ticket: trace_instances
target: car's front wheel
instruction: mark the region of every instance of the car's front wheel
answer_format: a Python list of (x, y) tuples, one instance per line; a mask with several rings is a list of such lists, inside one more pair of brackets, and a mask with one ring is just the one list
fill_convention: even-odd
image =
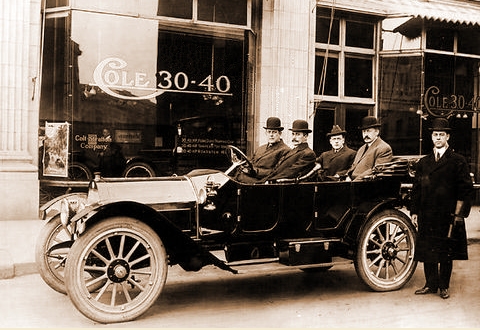
[(57, 215), (42, 227), (36, 242), (35, 254), (36, 262), (40, 276), (51, 288), (61, 293), (65, 294), (66, 292), (64, 280), (64, 268), (71, 242), (71, 234), (68, 229), (61, 224), (60, 215)]
[(389, 209), (381, 212), (375, 215), (367, 221), (363, 229), (359, 235), (357, 251), (355, 262), (355, 268), (358, 275), (366, 285), (375, 291), (389, 291), (396, 290), (404, 286), (414, 274), (417, 264), (414, 260), (415, 244), (415, 239), (416, 231), (409, 218), (403, 213), (395, 209)]
[[(95, 321), (102, 323), (109, 323), (124, 322), (132, 320), (144, 313), (156, 300), (160, 294), (165, 284), (168, 268), (167, 254), (160, 238), (149, 226), (142, 222), (128, 217), (114, 217), (102, 221), (89, 228), (76, 240), (71, 249), (65, 267), (65, 279), (67, 292), (72, 302), (82, 314)], [(99, 289), (93, 292), (91, 288), (99, 283), (103, 283)]]

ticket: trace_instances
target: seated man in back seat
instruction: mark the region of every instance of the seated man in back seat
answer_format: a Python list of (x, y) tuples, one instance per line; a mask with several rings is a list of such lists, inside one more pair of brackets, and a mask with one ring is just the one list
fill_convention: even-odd
[(288, 151), (280, 160), (269, 175), (264, 178), (262, 182), (274, 182), (279, 179), (283, 179), (296, 178), (305, 174), (313, 168), (315, 163), (316, 157), (315, 153), (308, 145), (307, 141), (309, 133), (313, 131), (308, 128), (308, 121), (298, 119), (294, 121), (290, 130), (292, 133), (292, 142), (294, 146), (292, 150)]

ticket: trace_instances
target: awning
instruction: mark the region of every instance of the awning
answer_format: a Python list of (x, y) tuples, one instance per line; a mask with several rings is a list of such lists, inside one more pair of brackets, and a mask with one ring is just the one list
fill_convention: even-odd
[(456, 24), (473, 25), (480, 25), (480, 1), (476, 0), (407, 0), (393, 0), (386, 4), (388, 7), (389, 16), (399, 16), (404, 15), (410, 17)]
[(322, 6), (328, 8), (332, 8), (332, 7), (336, 10), (344, 10), (353, 12), (373, 15), (377, 16), (384, 17), (388, 16), (387, 8), (384, 0), (358, 0), (354, 1), (350, 0), (325, 0), (323, 1), (317, 0), (317, 6)]
[(480, 26), (480, 0), (353, 0), (317, 0), (317, 5), (325, 7), (356, 12), (374, 15), (387, 18), (403, 17), (407, 18), (406, 22), (394, 29), (394, 31), (407, 35), (412, 35), (417, 34), (419, 27), (421, 31), (422, 21), (426, 20), (466, 26)]

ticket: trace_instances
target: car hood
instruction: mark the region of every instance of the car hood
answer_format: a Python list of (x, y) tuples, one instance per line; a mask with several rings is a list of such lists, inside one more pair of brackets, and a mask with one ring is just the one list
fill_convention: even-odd
[[(110, 203), (118, 201), (133, 201), (148, 204), (183, 202), (196, 202), (200, 189), (204, 188), (207, 179), (212, 180), (218, 185), (222, 186), (230, 179), (223, 172), (217, 171), (205, 171), (203, 172), (197, 172), (183, 176), (144, 178), (103, 179), (95, 181), (97, 189), (94, 199), (102, 204)], [(88, 195), (92, 195), (92, 189), (91, 188)]]

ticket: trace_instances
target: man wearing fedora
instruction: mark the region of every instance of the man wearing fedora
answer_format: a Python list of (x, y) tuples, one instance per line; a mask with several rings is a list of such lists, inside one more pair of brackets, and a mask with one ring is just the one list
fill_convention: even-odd
[(424, 272), (426, 280), (424, 287), (415, 291), (416, 295), (435, 294), (440, 290), (440, 297), (444, 299), (449, 298), (449, 286), (453, 265), (452, 260), (464, 260), (468, 259), (466, 234), (464, 220), (470, 212), (470, 202), (473, 192), (473, 187), (468, 164), (463, 156), (456, 153), (449, 147), (450, 129), (448, 120), (444, 118), (435, 118), (430, 129), (432, 141), (434, 146), (433, 152), (420, 159), (417, 164), (415, 178), (413, 185), (410, 212), (413, 224), (418, 228), (414, 259), (424, 263)]
[(267, 138), (267, 143), (258, 147), (253, 156), (251, 162), (253, 166), (253, 169), (244, 168), (237, 174), (236, 179), (245, 183), (254, 183), (258, 182), (270, 173), (274, 167), (287, 152), (291, 150), (289, 146), (284, 143), (282, 139), (282, 133), (284, 129), (281, 124), (281, 120), (276, 117), (269, 117), (266, 122), (266, 126), (263, 127)]
[(315, 161), (321, 165), (321, 175), (324, 180), (326, 178), (331, 179), (338, 179), (344, 176), (353, 163), (356, 153), (357, 152), (345, 145), (345, 139), (346, 131), (341, 129), (339, 125), (334, 125), (329, 133), (326, 134), (333, 149), (323, 152)]
[(362, 124), (359, 128), (362, 132), (362, 136), (365, 143), (358, 150), (352, 165), (348, 172), (350, 179), (355, 180), (361, 180), (372, 174), (372, 170), (375, 165), (390, 162), (393, 156), (392, 147), (380, 138), (380, 127), (381, 125), (375, 116), (367, 116), (362, 119)]
[(308, 128), (308, 122), (304, 120), (298, 119), (293, 122), (290, 131), (292, 131), (292, 140), (293, 148), (282, 157), (270, 174), (263, 179), (263, 182), (268, 181), (273, 181), (284, 178), (296, 178), (307, 173), (314, 167), (316, 157), (315, 153), (308, 145), (307, 141), (309, 133), (313, 131)]

